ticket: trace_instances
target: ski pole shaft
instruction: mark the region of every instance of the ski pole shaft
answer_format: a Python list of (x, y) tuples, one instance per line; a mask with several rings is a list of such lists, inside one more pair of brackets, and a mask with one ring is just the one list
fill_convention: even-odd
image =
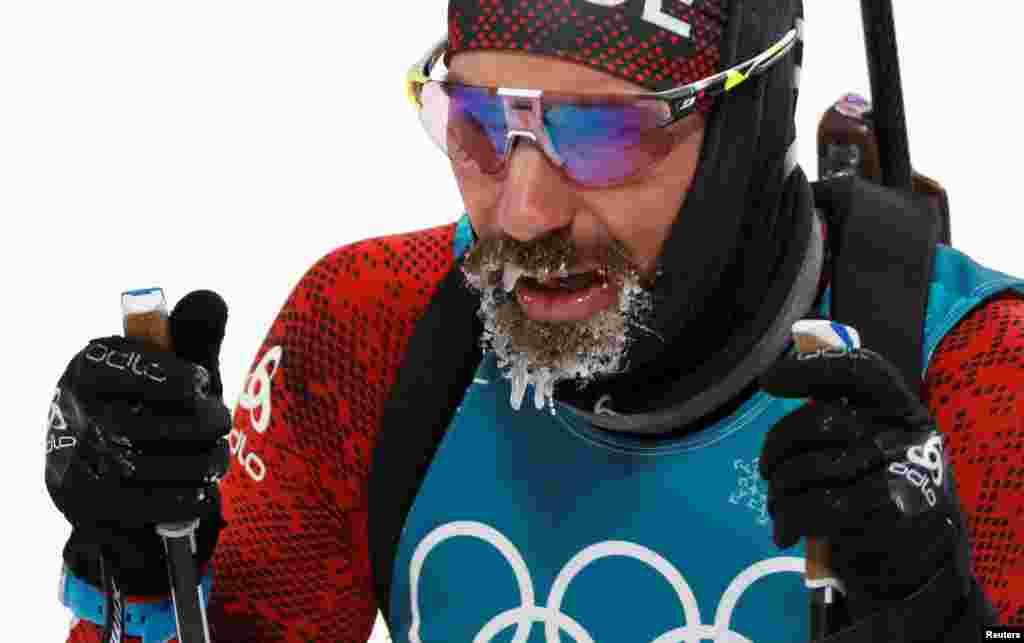
[(195, 531), (199, 523), (198, 519), (187, 523), (165, 523), (157, 526), (157, 533), (162, 537), (167, 555), (168, 571), (175, 611), (178, 639), (179, 643), (209, 643), (210, 639), (205, 601), (202, 595), (198, 574), (194, 561), (194, 555), (196, 550)]
[[(175, 612), (179, 643), (210, 643), (210, 637), (205, 602), (202, 595), (194, 557), (196, 550), (195, 532), (200, 521), (194, 520), (189, 522), (159, 524), (156, 529), (163, 541), (167, 558), (168, 572)], [(173, 349), (163, 291), (157, 288), (125, 292), (121, 297), (125, 336), (144, 340), (152, 345), (168, 350)]]
[(834, 575), (830, 568), (831, 553), (828, 542), (822, 538), (808, 537), (806, 544), (806, 557), (805, 582), (811, 593), (809, 609), (810, 617), (810, 638), (812, 642), (823, 641), (833, 630), (835, 596), (833, 587)]

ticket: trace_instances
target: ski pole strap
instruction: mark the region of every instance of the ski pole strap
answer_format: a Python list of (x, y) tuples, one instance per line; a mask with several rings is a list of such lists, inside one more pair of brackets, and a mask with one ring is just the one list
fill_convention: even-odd
[[(177, 637), (174, 603), (169, 596), (163, 600), (152, 602), (127, 601), (125, 608), (125, 635), (142, 638), (142, 643), (165, 643)], [(107, 602), (105, 593), (78, 577), (65, 567), (62, 571), (60, 586), (60, 599), (62, 604), (69, 608), (76, 617), (103, 627), (107, 620), (106, 607)], [(208, 605), (213, 581), (212, 573), (207, 571), (200, 584), (204, 598)]]

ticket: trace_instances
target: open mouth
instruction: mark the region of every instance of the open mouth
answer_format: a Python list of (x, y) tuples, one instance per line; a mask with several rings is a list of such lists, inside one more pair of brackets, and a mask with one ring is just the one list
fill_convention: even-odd
[(502, 280), (503, 289), (507, 292), (513, 292), (527, 317), (537, 321), (560, 322), (582, 321), (617, 304), (620, 288), (609, 279), (605, 271), (597, 269), (574, 271), (565, 270), (541, 273), (528, 272), (512, 264), (506, 264), (503, 269)]
[(520, 277), (523, 286), (533, 289), (551, 291), (573, 291), (586, 289), (606, 280), (603, 275), (596, 271), (590, 271), (563, 276), (550, 277), (542, 281), (532, 277)]

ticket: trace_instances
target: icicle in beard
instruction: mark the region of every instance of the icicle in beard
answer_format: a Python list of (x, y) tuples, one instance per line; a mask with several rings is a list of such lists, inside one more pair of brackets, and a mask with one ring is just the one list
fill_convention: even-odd
[[(647, 296), (642, 290), (640, 275), (621, 243), (615, 242), (586, 250), (578, 248), (564, 229), (524, 242), (506, 236), (478, 240), (464, 257), (463, 270), (469, 286), (481, 296), (478, 316), (483, 323), (482, 346), (496, 356), (497, 365), (512, 380), (510, 403), (515, 410), (520, 408), (528, 386), (532, 385), (535, 406), (539, 409), (547, 406), (553, 411), (553, 389), (557, 381), (568, 380), (586, 382), (599, 373), (617, 372), (624, 348), (628, 326), (643, 318)], [(552, 287), (577, 289), (576, 293), (589, 292), (589, 296), (600, 297), (616, 293), (617, 303), (580, 322), (558, 322), (532, 319), (526, 314), (519, 289), (525, 286), (532, 290)], [(570, 275), (568, 271), (583, 265), (595, 267), (591, 271)]]
[[(651, 293), (650, 333), (632, 333), (623, 373), (604, 377), (581, 390), (567, 382), (556, 388), (556, 400), (571, 403), (602, 428), (657, 435), (695, 431), (734, 411), (752, 392), (757, 372), (737, 372), (781, 314), (808, 251), (813, 207), (806, 177), (795, 164), (795, 130), (796, 82), (803, 46), (799, 45), (765, 75), (751, 80), (719, 100), (710, 112), (697, 173), (659, 257), (659, 273)], [(758, 54), (802, 20), (802, 0), (731, 0), (722, 45), (722, 68)], [(612, 415), (593, 414), (599, 400), (611, 400)]]

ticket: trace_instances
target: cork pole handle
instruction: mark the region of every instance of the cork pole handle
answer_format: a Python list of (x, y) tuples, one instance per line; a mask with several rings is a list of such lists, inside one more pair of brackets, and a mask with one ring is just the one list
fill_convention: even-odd
[(169, 351), (173, 350), (168, 320), (165, 316), (155, 313), (138, 313), (126, 315), (124, 320), (125, 336), (142, 340), (149, 344)]
[(158, 288), (128, 291), (122, 294), (122, 308), (124, 331), (126, 337), (142, 340), (151, 345), (168, 351), (173, 350), (165, 299), (162, 290)]
[(806, 544), (806, 561), (805, 578), (809, 581), (824, 581), (835, 577), (831, 569), (831, 550), (829, 544), (825, 539), (816, 537), (808, 537)]

